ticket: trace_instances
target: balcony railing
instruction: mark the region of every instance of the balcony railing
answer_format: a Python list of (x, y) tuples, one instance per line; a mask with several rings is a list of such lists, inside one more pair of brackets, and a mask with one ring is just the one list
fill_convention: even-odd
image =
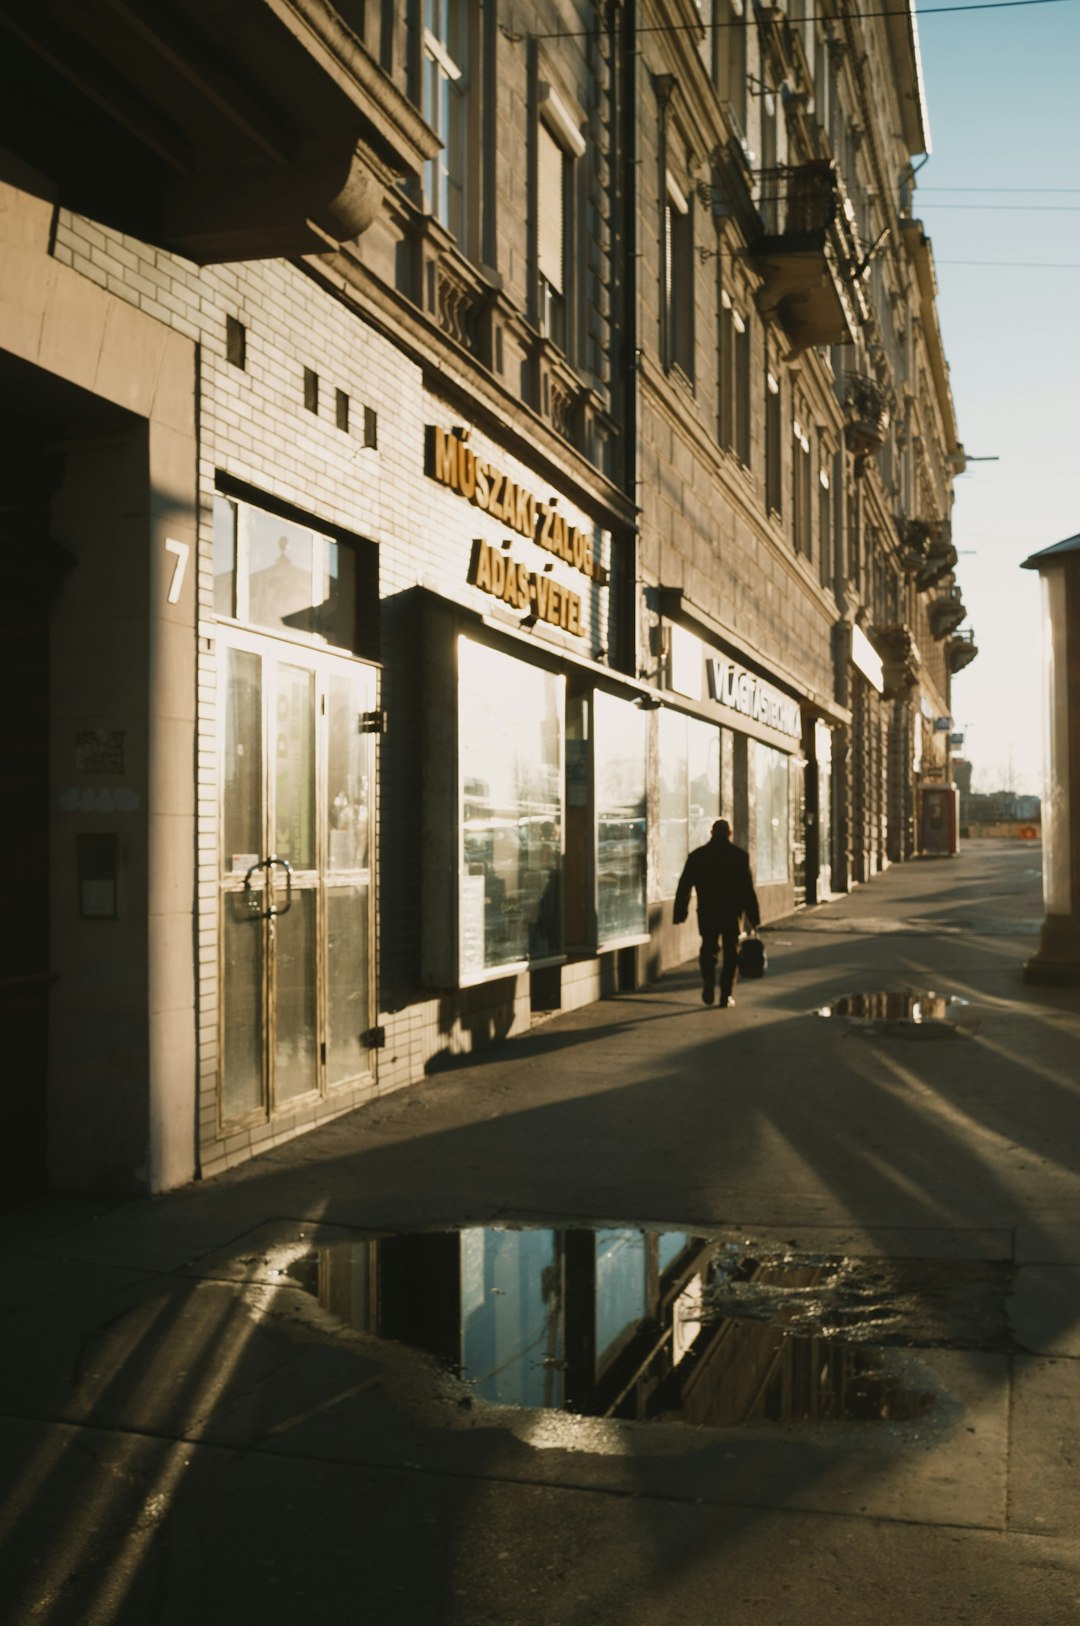
[(782, 166), (761, 171), (756, 196), (762, 231), (749, 252), (765, 282), (759, 301), (764, 314), (776, 312), (799, 351), (813, 346), (850, 342), (870, 314), (863, 284), (866, 266), (854, 224), (854, 210), (836, 165), (831, 159), (817, 159), (794, 166)]
[(929, 591), (955, 568), (958, 556), (951, 538), (951, 524), (945, 519), (902, 518), (897, 521), (901, 547), (901, 560), (906, 573), (920, 592)]
[(897, 520), (897, 528), (900, 540), (902, 565), (909, 577), (915, 577), (925, 568), (933, 553), (947, 547), (951, 539), (951, 528), (947, 520), (902, 517)]
[(968, 614), (958, 585), (944, 590), (928, 607), (928, 616), (931, 633), (935, 640), (939, 641), (954, 634)]
[(848, 449), (858, 456), (866, 456), (880, 450), (885, 444), (891, 420), (890, 395), (885, 386), (872, 376), (854, 372), (843, 374), (842, 392), (847, 418), (845, 437)]
[(957, 551), (951, 542), (951, 529), (946, 525), (942, 529), (936, 539), (931, 542), (924, 559), (916, 571), (914, 579), (917, 590), (923, 592), (930, 590), (955, 568), (958, 558)]
[(946, 646), (946, 662), (950, 673), (954, 675), (970, 664), (978, 654), (978, 648), (975, 641), (973, 628), (953, 632)]

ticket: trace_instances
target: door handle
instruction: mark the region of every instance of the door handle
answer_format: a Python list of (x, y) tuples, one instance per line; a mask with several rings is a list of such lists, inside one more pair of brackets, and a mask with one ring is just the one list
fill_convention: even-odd
[[(291, 906), (292, 882), (292, 867), (288, 861), (278, 856), (272, 856), (258, 861), (247, 869), (244, 879), (244, 890), (249, 900), (249, 908), (262, 919), (270, 919), (285, 915)], [(265, 869), (268, 873), (266, 895), (269, 900), (273, 895), (269, 883), (269, 871), (275, 865), (283, 867), (286, 873), (286, 900), (283, 908), (279, 908), (271, 902), (265, 910), (255, 909), (251, 877), (256, 871)]]
[(248, 918), (265, 918), (263, 911), (258, 904), (252, 887), (251, 880), (252, 875), (265, 867), (265, 860), (259, 860), (247, 869), (244, 878), (243, 888), (248, 908)]
[(286, 900), (283, 908), (279, 908), (271, 902), (266, 913), (266, 918), (273, 918), (282, 916), (287, 913), (291, 906), (292, 896), (292, 878), (293, 872), (291, 864), (283, 858), (278, 856), (270, 856), (264, 862), (268, 872), (268, 897), (272, 895), (269, 886), (270, 877), (269, 872), (275, 865), (282, 867), (285, 871), (286, 877)]

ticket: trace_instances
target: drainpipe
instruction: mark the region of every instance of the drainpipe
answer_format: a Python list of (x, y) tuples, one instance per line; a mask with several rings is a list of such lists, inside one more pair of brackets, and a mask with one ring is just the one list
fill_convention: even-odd
[[(622, 482), (627, 495), (637, 509), (638, 429), (637, 391), (638, 341), (638, 314), (637, 197), (638, 193), (637, 66), (636, 0), (627, 0), (621, 7), (613, 8), (617, 35), (617, 89), (621, 99), (615, 122), (621, 149), (615, 170), (620, 230), (615, 242), (621, 245), (621, 304), (613, 360), (621, 394), (622, 448)], [(626, 552), (622, 599), (619, 608), (621, 661), (624, 669), (636, 676), (639, 656), (638, 553), (636, 528), (623, 539)]]

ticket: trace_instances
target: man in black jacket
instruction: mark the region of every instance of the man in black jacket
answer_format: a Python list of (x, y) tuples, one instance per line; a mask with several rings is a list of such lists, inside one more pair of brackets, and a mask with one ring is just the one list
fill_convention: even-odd
[(674, 924), (680, 924), (687, 919), (691, 890), (696, 890), (701, 947), (699, 959), (703, 983), (702, 999), (707, 1005), (715, 1002), (715, 972), (718, 950), (722, 942), (722, 961), (720, 983), (720, 1006), (732, 1005), (731, 993), (735, 978), (740, 920), (744, 915), (755, 930), (760, 923), (760, 915), (747, 852), (731, 842), (729, 822), (721, 818), (713, 824), (710, 842), (690, 852), (678, 884), (674, 906)]

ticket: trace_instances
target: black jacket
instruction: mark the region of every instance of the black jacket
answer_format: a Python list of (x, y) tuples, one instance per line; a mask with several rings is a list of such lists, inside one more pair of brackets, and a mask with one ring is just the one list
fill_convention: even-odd
[(717, 921), (746, 914), (752, 927), (760, 924), (759, 908), (752, 880), (748, 853), (725, 837), (713, 837), (707, 844), (692, 851), (689, 855), (677, 888), (674, 907), (674, 923), (679, 924), (687, 919), (691, 890), (696, 890), (699, 920)]

